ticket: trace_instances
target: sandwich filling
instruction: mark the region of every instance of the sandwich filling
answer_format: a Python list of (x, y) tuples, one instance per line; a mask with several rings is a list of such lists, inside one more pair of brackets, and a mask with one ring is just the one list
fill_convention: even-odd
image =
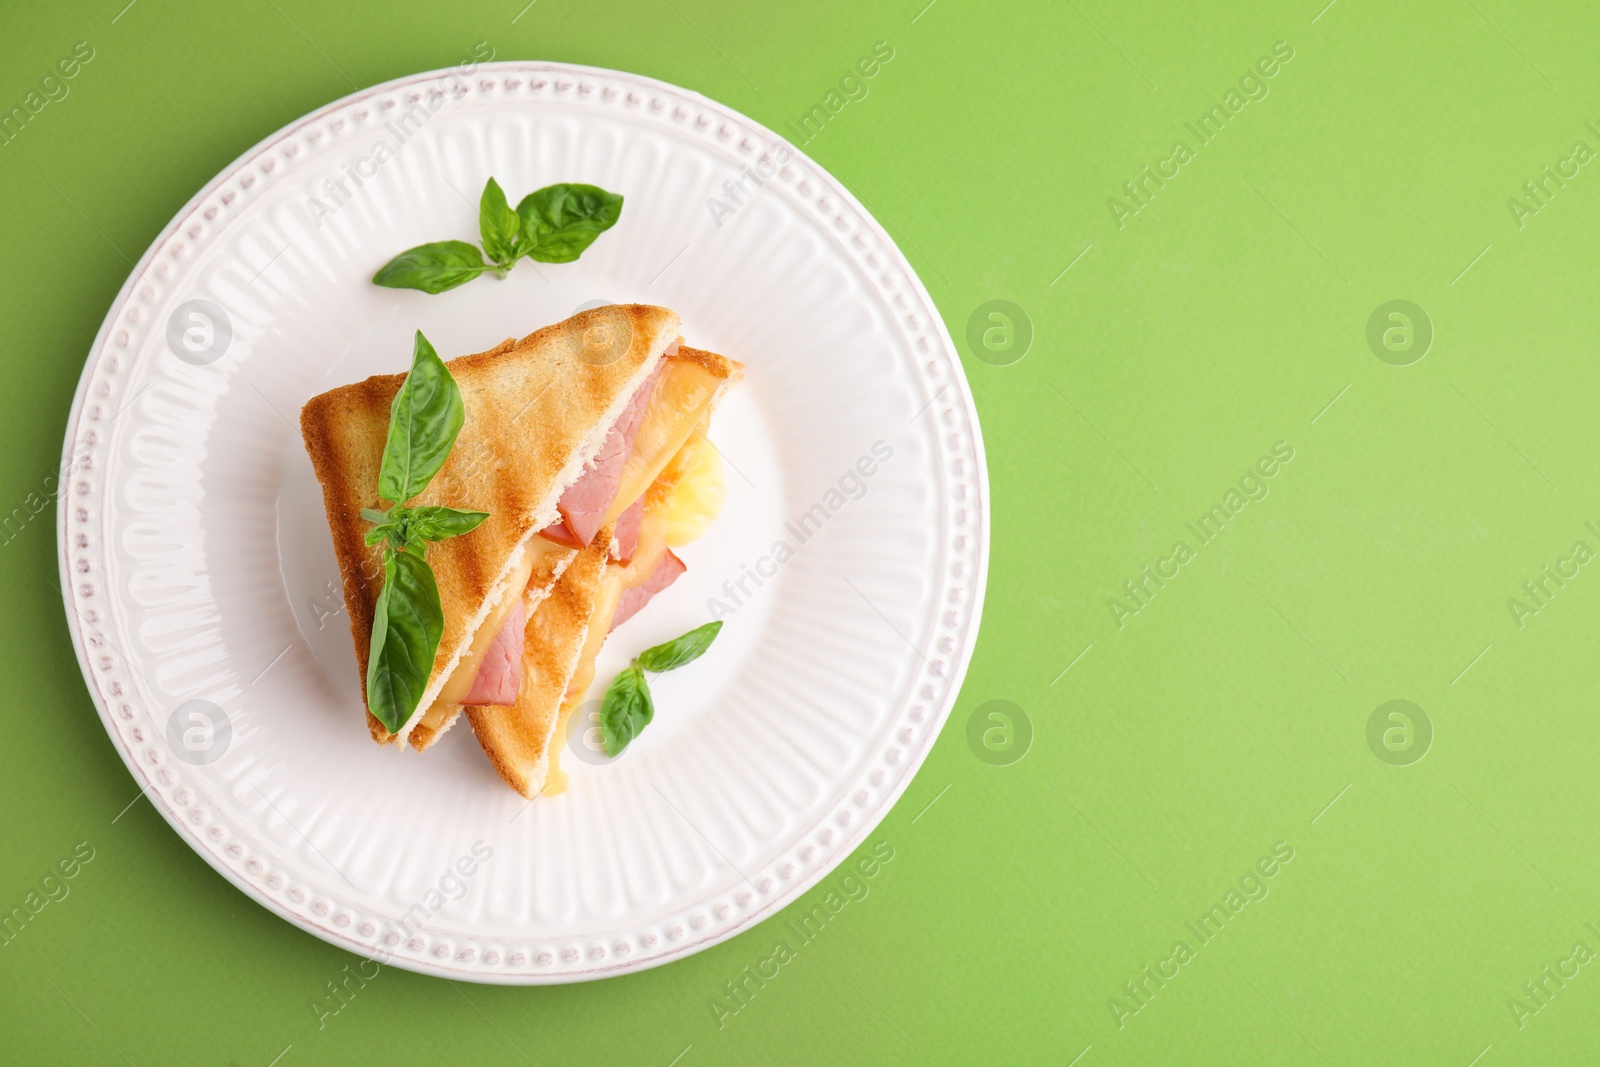
[[(488, 614), (459, 663), (419, 722), (432, 730), (441, 729), (462, 705), (513, 705), (521, 688), (525, 621), (524, 591), (540, 555), (587, 546), (601, 528), (616, 523), (612, 553), (621, 565), (608, 571), (608, 597), (590, 630), (595, 653), (610, 627), (621, 623), (685, 570), (682, 563), (667, 550), (668, 492), (656, 493), (663, 474), (672, 465), (679, 483), (690, 470), (686, 458), (707, 450), (691, 444), (691, 437), (701, 441), (721, 379), (690, 359), (680, 357), (675, 341), (654, 373), (641, 385), (608, 435), (592, 465), (560, 496), (557, 521), (529, 541), (506, 581), (500, 603)], [(592, 680), (593, 658), (586, 646), (583, 659)], [(698, 464), (702, 482), (712, 473), (703, 461)], [(705, 490), (720, 499), (720, 485)], [(648, 496), (660, 496), (653, 506)]]
[(549, 763), (544, 794), (549, 795), (564, 791), (568, 782), (558, 763), (572, 715), (593, 682), (598, 655), (609, 633), (634, 615), (687, 569), (672, 550), (700, 537), (717, 513), (724, 495), (720, 456), (704, 433), (709, 423), (710, 403), (705, 404), (683, 434), (668, 461), (660, 467), (640, 500), (641, 516), (637, 547), (630, 560), (606, 568), (582, 649), (562, 702), (554, 737), (548, 749)]
[[(508, 633), (508, 622), (524, 619), (523, 596), (539, 556), (561, 551), (560, 547), (535, 537), (522, 550), (503, 587), (504, 593), (476, 632), (467, 650), (441, 687), (437, 696), (419, 721), (420, 726), (436, 732), (447, 724), (456, 709), (478, 693), (498, 696), (511, 684), (510, 699), (514, 701), (516, 689), (520, 687), (521, 639), (520, 620), (515, 634)], [(516, 647), (515, 673), (509, 676), (503, 669), (497, 674), (493, 664), (504, 662), (504, 652), (513, 641)], [(500, 703), (496, 699), (484, 703)]]

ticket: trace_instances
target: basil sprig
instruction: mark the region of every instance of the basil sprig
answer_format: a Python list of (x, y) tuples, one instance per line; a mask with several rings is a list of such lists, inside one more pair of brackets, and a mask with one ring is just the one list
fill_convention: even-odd
[(391, 405), (390, 422), (380, 467), (378, 491), (381, 499), (394, 502), (387, 512), (365, 507), (360, 515), (375, 526), (365, 536), (366, 545), (384, 544), (384, 585), (375, 606), (366, 676), (368, 708), (390, 733), (397, 733), (419, 706), (445, 628), (437, 583), (426, 558), (426, 544), (471, 532), (489, 515), (438, 505), (407, 507), (405, 502), (423, 491), (446, 460), (464, 422), (464, 406), (457, 383), (421, 331), (416, 332), (412, 367)]
[(436, 295), (492, 271), (501, 278), (524, 256), (539, 262), (562, 263), (575, 261), (600, 235), (619, 220), (624, 197), (591, 185), (571, 183), (552, 184), (526, 195), (513, 211), (496, 179), (490, 177), (480, 198), (479, 215), (482, 248), (463, 241), (436, 242), (415, 247), (396, 256), (373, 276), (374, 283), (384, 287), (416, 289)]
[(600, 714), (603, 750), (612, 758), (619, 756), (631, 742), (653, 720), (654, 706), (644, 671), (660, 673), (676, 669), (700, 657), (709, 647), (723, 626), (720, 620), (703, 625), (672, 640), (645, 650), (623, 671), (615, 677), (605, 693)]

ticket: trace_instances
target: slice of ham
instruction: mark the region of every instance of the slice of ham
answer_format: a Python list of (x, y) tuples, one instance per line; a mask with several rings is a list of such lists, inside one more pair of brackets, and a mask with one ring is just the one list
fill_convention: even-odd
[[(660, 363), (635, 393), (609, 433), (591, 464), (574, 483), (564, 491), (558, 503), (561, 518), (542, 533), (556, 543), (589, 545), (603, 523), (605, 514), (615, 498), (623, 470), (662, 368)], [(677, 341), (667, 351), (668, 356), (676, 354)]]
[(685, 564), (668, 549), (652, 575), (641, 585), (624, 591), (619, 598), (611, 626), (611, 630), (625, 622), (645, 606), (655, 594), (671, 585), (686, 569)]
[(632, 560), (637, 548), (642, 523), (644, 500), (642, 496), (618, 517), (614, 531), (618, 561), (625, 564)]
[(577, 539), (569, 529), (565, 520), (559, 519), (555, 522), (540, 532), (540, 536), (551, 542), (567, 547), (576, 548), (585, 547)]
[(526, 620), (523, 596), (518, 591), (516, 604), (505, 620), (485, 654), (474, 682), (463, 701), (466, 705), (512, 705), (516, 703), (522, 679), (522, 660)]

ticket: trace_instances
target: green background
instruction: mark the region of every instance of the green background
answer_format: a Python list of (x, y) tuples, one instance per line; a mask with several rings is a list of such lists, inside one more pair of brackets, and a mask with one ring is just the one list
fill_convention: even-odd
[[(734, 5), (707, 0), (343, 5), (267, 0), (232, 6), (117, 0), (89, 5), (11, 5), (0, 33), (0, 102), (7, 110), (80, 39), (96, 57), (0, 154), (0, 311), (4, 321), (0, 497), (9, 511), (53, 473), (82, 358), (131, 264), (192, 193), (259, 138), (355, 88), (460, 61), (482, 39), (502, 58), (557, 59), (637, 71), (699, 90), (784, 133), (881, 40), (896, 57), (804, 150), (855, 188), (906, 249), (960, 344), (983, 423), (992, 481), (993, 555), (982, 635), (951, 723), (902, 801), (869, 839), (895, 851), (857, 901), (720, 1028), (709, 1003), (838, 880), (831, 876), (785, 915), (689, 960), (626, 978), (566, 988), (478, 988), (388, 969), (320, 1027), (310, 1002), (355, 959), (274, 917), (216, 875), (141, 801), (105, 734), (80, 680), (57, 592), (52, 509), (0, 546), (0, 661), (6, 673), (0, 908), (10, 910), (81, 840), (96, 857), (0, 955), (0, 1040), (7, 1062), (403, 1063), (1014, 1063), (1535, 1064), (1592, 1062), (1600, 1031), (1600, 962), (1534, 999), (1521, 988), (1600, 937), (1595, 771), (1600, 566), (1588, 564), (1519, 619), (1507, 602), (1582, 541), (1600, 551), (1600, 468), (1594, 447), (1600, 163), (1584, 166), (1519, 226), (1506, 200), (1598, 136), (1600, 11), (1583, 4), (1211, 3), (1196, 11), (1157, 2)], [(978, 360), (964, 341), (973, 311), (994, 298), (1019, 304), (1035, 332), (1026, 358), (1005, 367)], [(1394, 367), (1368, 348), (1367, 319), (1393, 298), (1424, 308), (1435, 336), (1421, 361)], [(988, 700), (1014, 701), (1034, 730), (1024, 759), (996, 766), (968, 744), (967, 718)], [(1294, 58), (1203, 148), (1188, 128), (1282, 40)], [(1280, 441), (1294, 455), (1207, 545), (1187, 529)], [(1277, 846), (1294, 854), (1206, 945), (1188, 929)], [(1108, 201), (1182, 139), (1195, 155), (1120, 228)], [(1420, 732), (1369, 748), (1368, 718), (1396, 698), (1421, 707), (1434, 731), (1424, 759)], [(1194, 555), (1132, 615), (1107, 604), (1182, 539)], [(1183, 939), (1194, 956), (1141, 1006), (1123, 988)]]

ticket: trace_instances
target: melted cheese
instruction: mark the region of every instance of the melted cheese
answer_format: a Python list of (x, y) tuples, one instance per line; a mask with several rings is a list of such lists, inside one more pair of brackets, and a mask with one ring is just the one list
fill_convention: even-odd
[(655, 483), (692, 434), (708, 420), (710, 408), (722, 381), (699, 365), (684, 359), (668, 359), (637, 431), (613, 501), (606, 513), (602, 526), (614, 521)]
[(562, 551), (560, 547), (534, 536), (524, 548), (505, 582), (503, 595), (475, 633), (469, 646), (443, 684), (438, 695), (417, 724), (436, 731), (445, 725), (470, 690), (482, 665), (483, 658), (526, 588), (536, 559), (547, 552)]

